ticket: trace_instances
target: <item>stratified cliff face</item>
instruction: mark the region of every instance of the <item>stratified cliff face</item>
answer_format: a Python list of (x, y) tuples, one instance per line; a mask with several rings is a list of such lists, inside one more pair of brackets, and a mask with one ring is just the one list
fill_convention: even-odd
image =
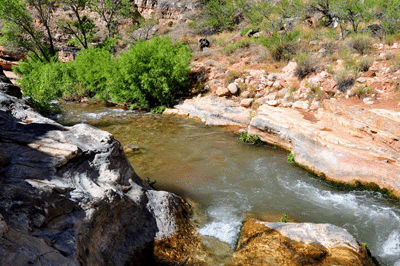
[(167, 192), (152, 190), (138, 177), (125, 157), (120, 144), (111, 134), (83, 124), (65, 127), (40, 115), (22, 101), (0, 91), (0, 265), (124, 265), (128, 264), (141, 265), (151, 265), (154, 243), (174, 234), (178, 229), (177, 215), (182, 211), (182, 205), (175, 195)]

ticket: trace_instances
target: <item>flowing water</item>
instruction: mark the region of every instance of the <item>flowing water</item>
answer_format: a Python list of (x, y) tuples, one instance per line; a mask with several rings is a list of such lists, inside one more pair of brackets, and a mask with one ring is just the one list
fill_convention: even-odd
[(268, 146), (255, 146), (241, 143), (233, 133), (224, 128), (209, 127), (199, 122), (180, 117), (148, 114), (83, 104), (64, 104), (65, 113), (59, 120), (65, 124), (87, 123), (112, 133), (123, 145), (133, 149), (126, 154), (136, 172), (142, 177), (156, 182), (156, 188), (170, 191), (193, 200), (201, 205), (203, 215), (200, 223), (199, 234), (215, 237), (233, 247), (235, 243), (242, 221), (247, 215), (271, 221), (278, 221), (281, 216), (285, 214), (291, 219), (302, 222), (331, 223), (346, 229), (360, 241), (367, 243), (373, 255), (384, 265), (400, 266), (400, 202), (386, 199), (378, 193), (363, 191), (344, 192), (329, 186), (304, 170), (286, 161), (287, 152)]

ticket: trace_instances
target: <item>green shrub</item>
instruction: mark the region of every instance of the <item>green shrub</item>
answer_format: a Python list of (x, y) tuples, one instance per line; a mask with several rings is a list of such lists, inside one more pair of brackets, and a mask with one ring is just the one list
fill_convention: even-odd
[(334, 76), (334, 80), (337, 82), (338, 86), (338, 90), (342, 92), (346, 92), (349, 88), (353, 86), (357, 77), (357, 74), (353, 71), (347, 68), (345, 68), (341, 70)]
[(283, 214), (280, 218), (279, 222), (284, 223), (286, 223), (290, 222), (289, 216), (287, 214)]
[(297, 30), (292, 32), (287, 32), (280, 34), (276, 32), (269, 38), (261, 38), (260, 42), (269, 49), (270, 53), (274, 60), (279, 61), (288, 61), (292, 59), (296, 54), (299, 47), (297, 41), (297, 39), (300, 33)]
[(308, 75), (317, 71), (318, 67), (318, 64), (317, 59), (305, 53), (300, 53), (296, 58), (297, 66), (294, 73), (296, 77), (300, 80), (301, 80)]
[(184, 92), (188, 81), (189, 66), (192, 56), (188, 48), (180, 43), (174, 45), (169, 37), (160, 38), (139, 42), (117, 60), (113, 56), (107, 49), (103, 48), (88, 49), (81, 52), (74, 61), (63, 64), (55, 60), (48, 63), (33, 59), (21, 62), (15, 71), (23, 77), (19, 80), (25, 95), (31, 96), (37, 104), (46, 108), (51, 100), (76, 95), (94, 96), (105, 101), (111, 100), (118, 103), (127, 103), (132, 107), (147, 108), (158, 114), (173, 104), (175, 99)]
[(364, 72), (368, 71), (370, 67), (371, 67), (373, 62), (372, 58), (368, 57), (362, 57), (358, 62), (358, 67), (357, 65), (358, 70)]
[(372, 48), (373, 40), (370, 36), (364, 35), (354, 35), (348, 42), (349, 46), (355, 50), (360, 54), (363, 55), (369, 52)]
[(187, 89), (189, 66), (192, 56), (190, 50), (185, 46), (179, 43), (173, 44), (169, 37), (157, 37), (147, 41), (140, 41), (127, 52), (121, 54), (117, 61), (117, 65), (108, 81), (109, 87), (109, 93), (113, 102), (125, 102), (136, 108), (152, 108), (156, 106), (171, 106), (178, 95), (181, 95)]
[(238, 71), (232, 70), (225, 76), (225, 86), (227, 86), (231, 83), (233, 83), (236, 79), (240, 78), (243, 74), (243, 73)]
[(98, 48), (88, 49), (83, 51), (77, 56), (75, 60), (71, 62), (76, 71), (77, 81), (83, 86), (86, 91), (90, 92), (90, 96), (95, 96), (100, 99), (105, 101), (109, 100), (107, 84), (107, 80), (109, 80), (112, 72), (116, 65), (113, 59), (113, 55), (106, 49)]
[(224, 52), (228, 55), (232, 54), (233, 53), (239, 49), (247, 48), (251, 45), (250, 44), (254, 42), (253, 39), (249, 38), (245, 38), (243, 39), (238, 41), (225, 47), (224, 50)]
[(65, 64), (59, 63), (56, 59), (52, 59), (49, 63), (33, 59), (22, 61), (20, 61), (18, 66), (14, 69), (16, 73), (20, 75), (22, 78), (18, 80), (22, 89), (24, 95), (32, 97), (38, 106), (46, 109), (50, 101), (56, 99), (66, 96), (72, 96), (75, 92), (75, 78), (74, 71), (70, 64)]
[(372, 87), (364, 85), (359, 85), (354, 88), (354, 93), (358, 98), (362, 98), (369, 97), (373, 94), (374, 91)]
[(204, 15), (207, 25), (213, 27), (217, 31), (232, 30), (234, 26), (238, 24), (243, 18), (242, 12), (244, 3), (246, 1), (240, 0), (211, 0), (206, 2), (205, 6)]

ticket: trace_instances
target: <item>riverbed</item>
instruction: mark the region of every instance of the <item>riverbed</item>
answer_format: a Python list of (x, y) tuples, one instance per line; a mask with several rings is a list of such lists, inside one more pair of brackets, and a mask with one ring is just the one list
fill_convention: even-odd
[(64, 113), (58, 120), (65, 124), (86, 123), (110, 132), (126, 147), (126, 155), (137, 173), (144, 179), (154, 183), (156, 188), (173, 192), (185, 198), (189, 198), (200, 206), (199, 234), (214, 237), (234, 247), (243, 219), (249, 216), (270, 221), (278, 221), (284, 217), (301, 222), (330, 223), (345, 228), (362, 243), (366, 243), (373, 254), (382, 265), (391, 265), (400, 266), (400, 202), (385, 198), (379, 193), (367, 191), (342, 191), (327, 184), (298, 166), (287, 162), (287, 152), (271, 145), (253, 145), (242, 143), (230, 129), (219, 127), (208, 127), (200, 122), (177, 116), (156, 115), (152, 114), (86, 104), (67, 103), (63, 105)]

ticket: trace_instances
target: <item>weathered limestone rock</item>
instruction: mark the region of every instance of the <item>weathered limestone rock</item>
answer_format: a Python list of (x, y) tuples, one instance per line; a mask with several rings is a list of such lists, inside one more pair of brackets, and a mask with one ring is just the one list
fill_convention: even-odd
[(240, 103), (240, 105), (247, 108), (250, 107), (254, 99), (252, 98), (244, 98), (246, 99), (242, 99)]
[(303, 101), (299, 100), (299, 101), (294, 102), (292, 107), (295, 108), (297, 108), (301, 109), (306, 110), (308, 109), (309, 105), (308, 101)]
[(395, 195), (400, 196), (400, 146), (399, 142), (400, 130), (400, 116), (398, 112), (380, 109), (374, 109), (366, 110), (360, 107), (355, 107), (340, 103), (334, 100), (324, 101), (316, 114), (305, 112), (301, 110), (273, 107), (266, 105), (259, 107), (258, 112), (251, 121), (248, 133), (252, 135), (258, 135), (261, 140), (292, 150), (296, 162), (316, 173), (323, 173), (327, 178), (338, 182), (349, 183), (357, 186), (361, 183), (376, 189), (376, 184), (380, 187), (392, 191)]
[(227, 87), (230, 92), (230, 93), (235, 95), (238, 91), (238, 88), (236, 84), (234, 83), (232, 83), (227, 86), (229, 87)]
[(336, 265), (357, 266), (361, 265), (370, 266), (376, 265), (365, 247), (359, 244), (356, 239), (345, 230), (336, 226), (329, 224), (293, 223), (269, 223), (251, 219), (244, 223), (242, 228), (236, 251), (232, 260), (233, 265), (250, 265), (254, 266), (261, 265), (265, 266), (272, 265), (286, 266), (307, 265), (317, 265), (326, 266)]
[(219, 97), (229, 96), (231, 93), (229, 89), (224, 87), (219, 87), (216, 91), (216, 95)]
[(0, 265), (151, 265), (160, 260), (153, 254), (157, 243), (176, 235), (182, 223), (186, 207), (176, 195), (166, 192), (153, 190), (138, 177), (125, 157), (121, 145), (107, 132), (96, 129), (88, 125), (80, 124), (70, 127), (64, 127), (57, 123), (40, 115), (22, 101), (0, 92)]
[(215, 126), (229, 125), (240, 126), (245, 127), (249, 125), (250, 121), (250, 117), (251, 111), (230, 100), (222, 98), (211, 96), (207, 96), (199, 98), (188, 99), (174, 107), (179, 115), (187, 115), (192, 118), (198, 118), (206, 124), (209, 125), (217, 125)]

